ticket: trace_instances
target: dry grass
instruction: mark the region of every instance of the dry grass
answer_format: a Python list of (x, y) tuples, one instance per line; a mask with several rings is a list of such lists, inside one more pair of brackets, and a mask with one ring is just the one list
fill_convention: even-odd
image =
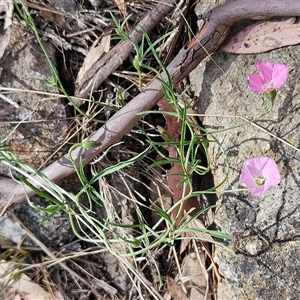
[[(176, 291), (186, 297), (193, 292), (202, 294), (204, 299), (213, 299), (213, 274), (217, 270), (211, 259), (211, 245), (208, 235), (185, 236), (171, 228), (166, 214), (162, 216), (163, 211), (152, 203), (162, 203), (172, 196), (165, 177), (169, 165), (158, 166), (149, 170), (148, 166), (157, 160), (157, 154), (153, 150), (136, 162), (105, 176), (101, 176), (93, 185), (101, 197), (98, 202), (85, 202), (79, 205), (85, 206), (89, 216), (98, 220), (104, 225), (99, 232), (90, 231), (88, 224), (76, 223), (77, 230), (83, 235), (84, 239), (74, 238), (70, 243), (61, 245), (57, 248), (49, 248), (39, 240), (24, 225), (28, 238), (38, 246), (34, 247), (24, 246), (23, 241), (17, 246), (9, 245), (9, 250), (3, 246), (1, 252), (1, 259), (12, 262), (15, 268), (29, 275), (31, 279), (53, 295), (53, 299), (162, 299), (174, 297)], [(134, 1), (126, 4), (126, 10), (120, 11), (114, 1), (102, 1), (96, 13), (87, 1), (83, 1), (76, 9), (77, 15), (66, 15), (68, 20), (74, 22), (73, 34), (66, 34), (66, 25), (61, 24), (61, 14), (57, 14), (58, 19), (53, 20), (46, 26), (52, 30), (51, 35), (40, 27), (39, 33), (48, 37), (58, 50), (59, 62), (63, 62), (59, 74), (66, 90), (74, 91), (75, 79), (82, 65), (84, 57), (92, 43), (105, 29), (113, 24), (108, 11), (112, 12), (117, 20), (123, 20), (122, 12), (131, 15), (127, 24), (129, 29), (144, 13), (151, 10), (157, 2), (150, 1)], [(82, 141), (106, 121), (113, 113), (130, 100), (154, 79), (155, 73), (145, 70), (139, 74), (133, 67), (133, 53), (123, 65), (104, 82), (94, 95), (94, 99), (87, 100), (80, 110), (74, 108), (67, 103), (66, 108), (69, 115), (65, 136), (50, 157), (38, 166), (42, 168), (62, 150)], [(123, 138), (120, 144), (115, 145), (88, 166), (85, 170), (87, 178), (92, 178), (106, 168), (135, 157), (147, 148), (147, 136), (156, 141), (163, 141), (161, 134), (156, 129), (156, 125), (164, 125), (165, 121), (161, 114), (155, 115), (151, 114), (143, 117), (138, 126)], [(150, 36), (153, 41), (173, 29), (174, 33), (157, 45), (161, 61), (168, 62), (173, 55), (189, 38), (191, 21), (183, 17), (191, 9), (181, 0), (178, 9), (155, 27)], [(27, 2), (33, 10), (34, 19), (43, 24), (64, 7), (49, 7), (49, 14), (41, 13), (41, 7), (45, 7), (43, 1)], [(144, 63), (155, 69), (159, 69), (156, 61), (150, 54)], [(192, 256), (198, 262), (192, 271), (186, 263)], [(36, 92), (42, 94), (48, 101), (59, 96), (54, 93)], [(15, 296), (3, 288), (1, 296), (11, 300)], [(176, 278), (179, 285), (173, 284), (172, 278)], [(32, 122), (47, 122), (47, 120), (29, 121)], [(103, 233), (101, 239), (105, 242), (99, 242), (99, 236)], [(209, 240), (205, 242), (199, 241), (204, 238)], [(78, 197), (78, 201), (84, 201), (82, 197)], [(112, 39), (111, 46), (117, 43)], [(178, 90), (187, 88), (182, 85)], [(166, 212), (171, 207), (164, 207)], [(160, 225), (155, 224), (160, 218)], [(193, 281), (200, 278), (201, 282)]]

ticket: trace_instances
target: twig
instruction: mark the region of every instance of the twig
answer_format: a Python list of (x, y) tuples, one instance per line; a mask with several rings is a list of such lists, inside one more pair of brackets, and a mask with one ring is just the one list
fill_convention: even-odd
[(19, 108), (19, 104), (17, 103), (11, 99), (0, 93), (0, 98), (10, 104), (17, 108)]
[[(246, 0), (236, 0), (217, 7), (202, 16), (204, 20), (204, 25), (194, 39), (183, 47), (167, 68), (175, 85), (189, 74), (206, 56), (213, 52), (222, 44), (226, 37), (231, 26), (236, 22), (245, 19), (256, 19), (254, 18), (266, 19), (275, 16), (300, 16), (300, 6), (298, 1), (290, 0), (283, 1), (279, 0), (253, 0), (250, 2)], [(107, 123), (90, 136), (87, 140), (97, 143), (99, 147), (91, 149), (76, 148), (71, 154), (76, 163), (88, 164), (93, 158), (113, 144), (117, 142), (132, 129), (141, 117), (140, 113), (148, 110), (158, 102), (163, 95), (161, 86), (158, 80), (155, 80), (143, 91), (133, 99), (106, 122)], [(51, 181), (56, 181), (65, 177), (73, 173), (74, 169), (69, 159), (67, 154), (56, 161), (42, 171)], [(4, 202), (11, 200), (11, 203), (22, 201), (26, 199), (25, 192), (30, 196), (34, 194), (30, 189), (16, 184), (11, 180), (10, 184), (10, 188), (5, 187), (1, 192), (3, 196), (1, 200)]]
[[(123, 41), (118, 43), (115, 47), (93, 64), (92, 68), (88, 70), (81, 82), (77, 83), (78, 85), (75, 95), (79, 97), (86, 98), (90, 97), (94, 90), (98, 88), (102, 82), (120, 66), (133, 50), (132, 42), (128, 41)], [(158, 3), (153, 9), (148, 12), (145, 16), (137, 25), (129, 35), (131, 41), (135, 42), (139, 42), (142, 37), (142, 33), (141, 28), (148, 32), (150, 32), (159, 21), (173, 9), (175, 5), (173, 0), (161, 0), (163, 1), (158, 1)], [(76, 105), (79, 105), (83, 103), (82, 101), (75, 101)]]
[[(70, 268), (64, 263), (59, 261), (61, 260), (60, 259), (56, 257), (54, 253), (53, 253), (37, 238), (34, 235), (14, 214), (10, 212), (9, 214), (11, 218), (18, 222), (19, 225), (26, 231), (28, 236), (36, 245), (40, 247), (41, 250), (51, 258), (58, 261), (56, 262), (64, 269), (77, 279), (84, 283), (85, 285), (89, 287), (91, 291), (96, 295), (94, 296), (100, 297), (97, 299), (106, 299), (99, 293), (98, 293), (92, 285), (80, 275), (78, 274)], [(101, 288), (107, 292), (114, 294), (116, 294), (117, 290), (113, 287), (103, 281), (98, 279), (97, 282), (99, 287), (101, 283)]]

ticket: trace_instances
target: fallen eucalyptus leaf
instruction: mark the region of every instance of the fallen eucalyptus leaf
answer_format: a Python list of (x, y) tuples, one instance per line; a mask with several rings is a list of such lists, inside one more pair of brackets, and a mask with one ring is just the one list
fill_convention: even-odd
[(298, 18), (292, 18), (282, 21), (266, 21), (258, 22), (247, 27), (238, 33), (227, 40), (225, 42), (221, 48), (222, 51), (231, 53), (244, 54), (262, 53), (268, 51), (286, 46), (293, 45), (300, 43), (300, 26)]

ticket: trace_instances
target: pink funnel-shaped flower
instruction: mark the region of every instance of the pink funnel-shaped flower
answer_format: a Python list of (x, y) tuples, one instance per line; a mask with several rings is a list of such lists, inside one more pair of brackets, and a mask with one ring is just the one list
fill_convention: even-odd
[(278, 168), (274, 160), (274, 159), (266, 157), (261, 157), (257, 158), (247, 159), (244, 164), (240, 177), (240, 184), (250, 189), (252, 195), (257, 196), (261, 196), (269, 189), (278, 185), (281, 180)]
[(254, 92), (261, 92), (266, 93), (280, 88), (286, 83), (289, 72), (289, 68), (283, 64), (275, 64), (268, 62), (264, 61), (257, 64), (258, 72), (259, 70), (259, 75), (252, 74), (248, 74), (249, 88)]

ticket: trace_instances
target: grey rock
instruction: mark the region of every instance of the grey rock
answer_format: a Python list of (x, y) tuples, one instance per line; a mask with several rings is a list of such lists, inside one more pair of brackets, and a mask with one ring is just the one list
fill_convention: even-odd
[(63, 12), (73, 14), (75, 15), (76, 14), (76, 10), (77, 6), (76, 0), (50, 0), (50, 2), (54, 7), (62, 10)]
[(0, 219), (0, 237), (6, 241), (17, 244), (26, 236), (26, 230), (22, 229), (19, 223), (15, 222), (6, 214), (4, 214)]
[[(1, 64), (2, 72), (0, 83), (4, 88), (15, 89), (5, 94), (21, 106), (15, 109), (15, 114), (1, 119), (0, 128), (0, 140), (9, 142), (8, 150), (12, 151), (21, 161), (29, 163), (37, 168), (41, 167), (48, 162), (49, 157), (58, 149), (66, 135), (66, 128), (67, 124), (65, 108), (61, 100), (45, 95), (35, 93), (35, 91), (58, 94), (58, 90), (46, 83), (53, 80), (48, 62), (45, 57), (35, 39), (36, 38), (27, 32), (27, 36), (23, 37), (25, 28), (14, 21), (12, 26), (10, 42), (4, 54), (5, 58)], [(45, 44), (46, 49), (52, 61), (54, 62), (55, 49), (49, 44)], [(7, 168), (0, 163), (0, 173), (7, 174)], [(0, 107), (7, 106), (7, 104), (1, 100)], [(62, 150), (56, 153), (56, 157), (62, 154)]]
[[(6, 95), (20, 105), (12, 114), (1, 118), (0, 127), (0, 141), (8, 143), (7, 150), (11, 151), (19, 160), (37, 168), (41, 168), (62, 155), (66, 150), (59, 148), (62, 144), (66, 135), (67, 124), (65, 107), (61, 99), (45, 94), (39, 94), (34, 91), (58, 94), (58, 90), (46, 83), (53, 80), (49, 65), (34, 36), (26, 31), (20, 23), (15, 20), (10, 28), (9, 42), (5, 50), (1, 64), (2, 72), (0, 83), (2, 87), (19, 90), (10, 91)], [(40, 224), (47, 214), (38, 211), (25, 202), (14, 207), (16, 214), (40, 240), (50, 246), (56, 246), (63, 242), (67, 242), (74, 236), (67, 217), (64, 213), (57, 214), (48, 221)], [(22, 234), (12, 232), (11, 224), (6, 220), (2, 225), (1, 232), (6, 232), (10, 235), (8, 239), (18, 244), (22, 239)], [(51, 61), (55, 63), (55, 48), (50, 44), (44, 43)], [(7, 166), (0, 162), (0, 175), (11, 176), (11, 174)], [(51, 204), (35, 197), (31, 200), (37, 205), (45, 207)], [(0, 109), (8, 104), (0, 100)], [(28, 240), (25, 244), (33, 244)]]
[[(216, 222), (221, 231), (231, 234), (237, 232), (241, 235), (237, 243), (239, 249), (235, 254), (219, 247), (215, 258), (225, 279), (218, 287), (218, 300), (237, 299), (298, 299), (300, 294), (299, 263), (300, 252), (299, 241), (300, 213), (299, 208), (300, 152), (270, 134), (280, 137), (295, 147), (300, 147), (299, 118), (299, 95), (300, 89), (299, 78), (299, 45), (271, 51), (263, 54), (239, 55), (217, 52), (201, 63), (191, 75), (192, 84), (199, 97), (198, 108), (199, 113), (204, 114), (202, 121), (207, 130), (215, 133), (209, 138), (216, 138), (220, 143), (210, 143), (209, 149), (212, 171), (216, 185), (226, 178), (225, 183), (218, 188), (218, 192), (227, 190), (226, 194), (219, 194), (219, 208), (216, 214)], [(267, 61), (286, 64), (290, 69), (288, 83), (278, 91), (273, 110), (254, 125), (249, 124), (228, 130), (245, 122), (241, 117), (253, 120), (267, 109), (269, 103), (262, 95), (251, 92), (248, 87), (247, 73), (257, 73), (256, 64), (261, 61)], [(281, 185), (270, 190), (261, 198), (251, 196), (248, 191), (239, 191), (239, 174), (246, 158), (265, 156), (274, 158), (279, 168), (282, 178)], [(227, 160), (231, 166), (227, 170)]]
[[(14, 211), (18, 218), (22, 223), (24, 225), (39, 239), (39, 241), (49, 247), (59, 247), (69, 242), (74, 238), (74, 234), (70, 226), (70, 221), (67, 215), (63, 211), (58, 212), (53, 216), (47, 220), (47, 214), (37, 208), (34, 208), (25, 202), (15, 206)], [(33, 204), (37, 207), (45, 208), (51, 203), (38, 197), (34, 196), (31, 200)], [(29, 237), (23, 242), (28, 245), (36, 245)]]

